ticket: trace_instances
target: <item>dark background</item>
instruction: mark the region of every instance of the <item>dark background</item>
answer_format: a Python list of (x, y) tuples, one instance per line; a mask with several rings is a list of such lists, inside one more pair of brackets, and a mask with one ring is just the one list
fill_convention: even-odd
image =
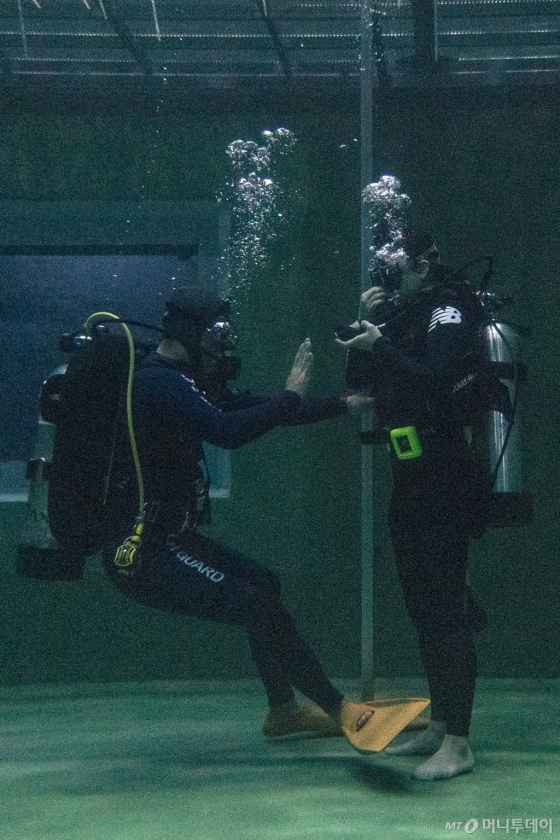
[[(0, 201), (54, 202), (96, 201), (111, 202), (211, 201), (231, 173), (225, 149), (236, 138), (259, 140), (261, 130), (283, 126), (293, 131), (298, 142), (283, 176), (298, 195), (290, 222), (269, 249), (269, 266), (256, 272), (237, 319), (245, 384), (255, 390), (282, 388), (299, 342), (309, 334), (316, 350), (315, 392), (342, 390), (344, 359), (332, 341), (335, 326), (355, 316), (360, 284), (360, 212), (359, 101), (351, 95), (318, 96), (299, 86), (270, 99), (253, 94), (206, 94), (196, 99), (177, 90), (162, 96), (139, 91), (99, 96), (75, 89), (0, 96)], [(391, 91), (376, 101), (374, 120), (374, 179), (385, 173), (396, 175), (411, 198), (415, 216), (434, 232), (446, 261), (455, 265), (491, 253), (495, 262), (494, 290), (514, 293), (518, 301), (507, 315), (531, 329), (523, 344), (530, 378), (523, 392), (525, 477), (534, 496), (535, 518), (532, 525), (489, 532), (473, 545), (471, 577), (490, 613), (491, 624), (479, 639), (481, 673), (486, 676), (558, 677), (558, 416), (559, 190), (558, 143), (560, 115), (557, 87)], [(360, 629), (360, 446), (351, 422), (343, 419), (304, 429), (277, 430), (232, 455), (232, 497), (215, 501), (212, 534), (266, 563), (281, 575), (287, 602), (334, 678), (359, 675)], [(253, 674), (242, 632), (151, 611), (126, 601), (108, 585), (96, 559), (90, 561), (82, 583), (40, 583), (15, 577), (14, 564), (24, 505), (2, 505), (0, 679), (3, 684), (46, 681), (200, 678), (226, 678)], [(402, 606), (381, 514), (376, 526), (376, 673), (382, 677), (421, 673), (414, 635)], [(24, 341), (2, 348), (10, 364), (29, 351)], [(383, 507), (387, 486), (386, 469), (380, 456), (377, 482)]]

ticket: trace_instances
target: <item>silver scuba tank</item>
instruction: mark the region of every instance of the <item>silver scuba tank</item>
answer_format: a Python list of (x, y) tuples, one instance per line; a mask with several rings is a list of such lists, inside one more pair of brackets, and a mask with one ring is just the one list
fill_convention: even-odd
[(490, 496), (489, 525), (506, 525), (525, 524), (532, 520), (532, 497), (525, 489), (522, 440), (523, 428), (523, 411), (519, 391), (525, 376), (525, 367), (519, 362), (521, 337), (519, 328), (509, 323), (493, 321), (484, 327), (483, 338), (488, 358), (495, 367), (501, 381), (508, 389), (513, 410), (513, 418), (511, 422), (501, 413), (495, 410), (489, 413), (488, 433), (489, 465), (491, 473), (495, 478)]
[(27, 464), (28, 497), (25, 517), (20, 536), (16, 564), (16, 573), (21, 576), (44, 580), (73, 580), (81, 578), (83, 571), (83, 562), (76, 564), (75, 559), (70, 562), (66, 552), (61, 550), (51, 532), (48, 517), (48, 473), (52, 458), (54, 441), (54, 417), (60, 392), (60, 387), (67, 365), (62, 365), (55, 370), (43, 384), (41, 395), (41, 411), (38, 422), (34, 457)]

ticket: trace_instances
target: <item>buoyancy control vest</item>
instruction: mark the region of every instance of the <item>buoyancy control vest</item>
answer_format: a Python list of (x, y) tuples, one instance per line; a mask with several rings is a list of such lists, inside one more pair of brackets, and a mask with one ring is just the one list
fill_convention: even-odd
[[(380, 378), (381, 407), (380, 425), (376, 432), (362, 434), (362, 443), (380, 442), (387, 439), (386, 434), (393, 432), (395, 440), (402, 440), (404, 448), (402, 455), (413, 466), (415, 454), (421, 451), (421, 445), (415, 450), (415, 425), (432, 431), (451, 426), (463, 427), (469, 435), (474, 431), (480, 465), (487, 476), (481, 485), (487, 498), (487, 525), (524, 524), (532, 519), (531, 496), (519, 487), (498, 486), (499, 469), (511, 474), (511, 461), (519, 461), (519, 453), (510, 434), (515, 427), (517, 438), (519, 430), (518, 390), (525, 371), (514, 352), (507, 352), (508, 364), (504, 365), (493, 351), (492, 342), (496, 344), (496, 335), (503, 336), (504, 325), (498, 323), (491, 305), (486, 305), (486, 297), (492, 300), (495, 296), (475, 293), (469, 283), (460, 282), (421, 290), (376, 314), (377, 323), (385, 322), (381, 332), (403, 352), (415, 357), (426, 333), (425, 314), (429, 318), (442, 295), (466, 314), (471, 326), (469, 339), (456, 363), (450, 367), (446, 381), (435, 400), (426, 401), (420, 391), (415, 401), (413, 386), (403, 400), (403, 391), (390, 372), (380, 369), (371, 353), (350, 349), (347, 358), (347, 386), (353, 390), (370, 389), (375, 397), (375, 378)], [(488, 452), (488, 426), (500, 426), (499, 446)], [(490, 437), (498, 437), (491, 429)]]
[(463, 315), (463, 322), (469, 325), (468, 331), (462, 336), (460, 352), (439, 383), (437, 396), (432, 395), (432, 408), (425, 406), (428, 395), (421, 389), (416, 397), (414, 381), (408, 393), (403, 392), (398, 376), (383, 364), (377, 364), (373, 354), (350, 348), (347, 360), (347, 386), (354, 390), (369, 388), (379, 393), (379, 405), (386, 421), (394, 422), (393, 414), (402, 415), (403, 403), (407, 405), (405, 412), (414, 413), (414, 402), (420, 405), (416, 410), (423, 418), (408, 418), (413, 421), (449, 422), (468, 423), (492, 407), (507, 414), (510, 410), (508, 394), (489, 362), (480, 340), (481, 327), (485, 322), (485, 313), (477, 297), (465, 283), (452, 285), (448, 288), (441, 287), (422, 289), (403, 298), (399, 303), (380, 311), (375, 320), (386, 321), (380, 327), (384, 338), (389, 340), (399, 351), (419, 361), (423, 358), (431, 318), (443, 299), (453, 304)]

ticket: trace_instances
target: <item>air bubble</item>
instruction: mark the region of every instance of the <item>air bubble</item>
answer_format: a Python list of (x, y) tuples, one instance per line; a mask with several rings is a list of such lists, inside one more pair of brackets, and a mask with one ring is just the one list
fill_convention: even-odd
[(400, 192), (401, 186), (400, 182), (396, 177), (389, 175), (383, 175), (379, 181), (368, 185), (362, 190), (362, 203), (367, 209), (369, 220), (369, 229), (372, 244), (369, 248), (370, 254), (370, 272), (381, 266), (388, 266), (392, 267), (403, 266), (406, 261), (406, 255), (402, 247), (403, 230), (410, 205), (410, 199), (408, 195)]
[(232, 215), (232, 231), (227, 251), (231, 284), (230, 295), (236, 304), (248, 295), (252, 278), (267, 266), (268, 246), (277, 237), (285, 215), (278, 207), (280, 200), (286, 198), (286, 191), (279, 186), (276, 168), (279, 159), (292, 149), (296, 141), (292, 132), (284, 128), (278, 128), (274, 131), (266, 130), (262, 132), (262, 146), (251, 140), (235, 140), (226, 149), (235, 175), (218, 194), (218, 201), (230, 205)]

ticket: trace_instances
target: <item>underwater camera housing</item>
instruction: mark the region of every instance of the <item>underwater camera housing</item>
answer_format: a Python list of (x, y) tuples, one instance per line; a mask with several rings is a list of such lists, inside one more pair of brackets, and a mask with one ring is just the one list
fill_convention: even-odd
[[(400, 266), (379, 261), (375, 268), (369, 272), (372, 285), (382, 287), (388, 297), (377, 312), (377, 320), (383, 321), (393, 313), (400, 302), (399, 291), (402, 279), (402, 271)], [(352, 324), (338, 327), (335, 331), (335, 337), (342, 341), (348, 341), (355, 337), (363, 331), (359, 320), (355, 320)], [(385, 325), (380, 322), (377, 327), (382, 330)], [(352, 384), (347, 387), (356, 388)]]
[(379, 261), (375, 268), (370, 271), (370, 279), (373, 286), (379, 286), (383, 288), (389, 298), (399, 290), (402, 279), (402, 270), (400, 265), (387, 263), (383, 261)]

